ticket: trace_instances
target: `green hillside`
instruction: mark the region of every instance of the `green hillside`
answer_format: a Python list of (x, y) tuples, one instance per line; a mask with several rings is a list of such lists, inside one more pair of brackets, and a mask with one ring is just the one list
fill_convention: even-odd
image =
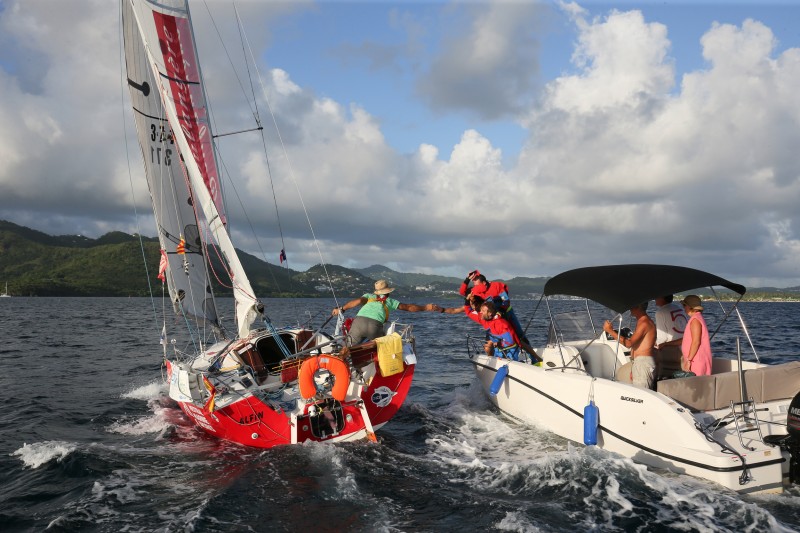
[[(13, 295), (60, 296), (142, 296), (148, 294), (146, 277), (138, 237), (119, 233), (110, 234), (102, 239), (94, 240), (79, 236), (65, 236), (53, 237), (0, 220), (0, 279), (9, 283), (9, 293)], [(158, 243), (153, 239), (144, 239), (144, 246), (148, 264), (153, 269), (157, 266), (159, 258)]]
[[(95, 239), (74, 235), (52, 236), (5, 221), (0, 221), (0, 285), (8, 281), (9, 293), (15, 296), (145, 296), (149, 294), (148, 277), (155, 288), (160, 283), (156, 278), (160, 254), (157, 239), (117, 232), (112, 232)], [(332, 293), (323, 269), (319, 264), (302, 273), (263, 261), (252, 255), (239, 251), (240, 258), (256, 293), (261, 297), (331, 297)], [(337, 297), (345, 300), (359, 296), (371, 288), (376, 278), (337, 265), (327, 265), (326, 269)], [(441, 296), (437, 289), (418, 291), (411, 285), (398, 281), (401, 275), (396, 272), (392, 279), (396, 286), (398, 296)], [(222, 296), (230, 295), (230, 291), (213, 281), (215, 294)], [(437, 284), (450, 292), (457, 289), (457, 283)], [(420, 283), (425, 284), (425, 275), (410, 275), (422, 277)], [(146, 268), (143, 260), (142, 245), (146, 259)], [(220, 270), (222, 265), (215, 264), (215, 269)]]
[[(0, 220), (0, 287), (8, 283), (9, 293), (14, 296), (145, 296), (149, 294), (148, 277), (155, 288), (160, 284), (156, 277), (160, 254), (157, 239), (117, 232), (112, 232), (95, 239), (74, 235), (51, 236), (35, 230)], [(239, 250), (240, 258), (258, 297), (331, 297), (330, 279), (337, 298), (346, 301), (368, 292), (376, 279), (387, 279), (397, 290), (393, 294), (402, 300), (420, 304), (431, 298), (458, 298), (457, 292), (463, 278), (415, 273), (401, 273), (379, 264), (362, 269), (350, 269), (335, 265), (315, 265), (303, 273), (263, 261)], [(513, 299), (538, 298), (548, 278), (515, 277), (507, 282)], [(746, 300), (800, 300), (800, 286), (782, 289), (766, 287), (747, 290)], [(222, 296), (230, 295), (230, 291), (213, 282), (215, 293)], [(143, 262), (143, 244), (147, 267)]]

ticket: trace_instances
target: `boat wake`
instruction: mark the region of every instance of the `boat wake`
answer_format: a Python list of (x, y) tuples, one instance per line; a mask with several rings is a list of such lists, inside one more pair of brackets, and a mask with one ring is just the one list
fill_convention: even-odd
[(152, 400), (166, 395), (168, 391), (168, 386), (164, 381), (159, 380), (132, 389), (122, 394), (121, 398), (125, 399), (148, 400)]
[(793, 531), (782, 526), (762, 503), (744, 502), (734, 492), (720, 491), (718, 485), (695, 477), (651, 469), (622, 456), (594, 447), (580, 447), (546, 430), (508, 417), (499, 417), (493, 406), (479, 407), (474, 384), (468, 389), (454, 393), (451, 403), (438, 412), (440, 431), (427, 437), (426, 472), (435, 471), (450, 483), (461, 484), (466, 492), (473, 495), (475, 504), (505, 509), (505, 516), (488, 526), (505, 531), (537, 531), (567, 520), (575, 530), (621, 529), (650, 529), (654, 523), (669, 523), (670, 527), (685, 530), (707, 531), (724, 529), (746, 531)]
[(17, 457), (24, 463), (25, 467), (36, 469), (55, 460), (60, 463), (68, 456), (78, 448), (78, 444), (62, 441), (46, 441), (31, 444), (23, 443), (22, 447), (10, 454)]
[(171, 409), (159, 406), (154, 400), (148, 403), (153, 406), (154, 413), (150, 415), (142, 417), (127, 417), (121, 420), (115, 422), (106, 428), (108, 432), (125, 435), (143, 435), (155, 433), (162, 434), (166, 432), (173, 424), (170, 419), (174, 417), (174, 412), (178, 409)]
[(115, 421), (106, 427), (106, 431), (117, 434), (128, 435), (139, 435), (158, 434), (163, 437), (167, 437), (174, 433), (174, 425), (188, 425), (179, 408), (167, 395), (167, 386), (163, 381), (159, 380), (132, 389), (121, 394), (121, 398), (146, 401), (149, 413), (143, 416), (138, 415), (132, 416), (127, 416)]

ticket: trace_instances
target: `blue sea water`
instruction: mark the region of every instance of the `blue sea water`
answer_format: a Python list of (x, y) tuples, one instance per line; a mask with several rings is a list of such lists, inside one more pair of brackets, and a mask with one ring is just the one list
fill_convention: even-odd
[[(490, 405), (477, 384), (466, 356), (465, 336), (477, 327), (463, 317), (424, 313), (395, 313), (415, 326), (419, 363), (410, 396), (397, 416), (379, 432), (379, 444), (305, 445), (258, 451), (219, 441), (192, 429), (175, 404), (166, 397), (159, 343), (160, 328), (150, 299), (96, 298), (0, 298), (0, 354), (3, 407), (0, 411), (0, 531), (386, 531), (516, 531), (800, 531), (800, 486), (779, 495), (742, 496), (700, 479), (649, 469), (616, 455), (568, 441), (543, 430), (504, 417)], [(742, 303), (741, 308), (762, 361), (781, 362), (800, 356), (800, 303)], [(270, 315), (277, 325), (324, 321), (333, 303), (329, 300), (266, 300)], [(544, 342), (543, 321), (536, 319), (529, 331), (534, 346)], [(537, 302), (519, 302), (514, 305), (524, 324)], [(732, 346), (736, 337), (721, 335), (720, 339)]]

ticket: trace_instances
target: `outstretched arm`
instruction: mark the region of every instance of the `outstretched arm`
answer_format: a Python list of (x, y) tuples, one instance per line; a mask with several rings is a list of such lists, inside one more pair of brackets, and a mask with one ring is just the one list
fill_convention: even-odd
[(333, 309), (331, 314), (334, 316), (349, 309), (365, 304), (367, 301), (367, 299), (363, 297), (354, 299), (346, 303), (342, 306)]
[(470, 314), (471, 308), (469, 298), (465, 298), (464, 305), (461, 307), (444, 308), (440, 311), (443, 313), (450, 314), (463, 314), (461, 313)]
[(414, 304), (405, 304), (401, 303), (398, 305), (398, 309), (411, 312), (432, 311), (437, 312), (441, 312), (441, 307), (435, 304), (427, 304), (423, 306), (418, 305)]

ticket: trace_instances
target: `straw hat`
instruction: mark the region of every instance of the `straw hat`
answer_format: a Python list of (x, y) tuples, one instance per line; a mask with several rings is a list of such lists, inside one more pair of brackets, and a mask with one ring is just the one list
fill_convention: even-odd
[(690, 309), (698, 311), (703, 311), (703, 308), (701, 300), (698, 296), (694, 295), (689, 295), (682, 300), (682, 303)]
[(378, 295), (382, 295), (391, 293), (395, 289), (389, 286), (386, 280), (381, 279), (381, 280), (376, 281), (374, 287), (375, 287), (374, 294)]

